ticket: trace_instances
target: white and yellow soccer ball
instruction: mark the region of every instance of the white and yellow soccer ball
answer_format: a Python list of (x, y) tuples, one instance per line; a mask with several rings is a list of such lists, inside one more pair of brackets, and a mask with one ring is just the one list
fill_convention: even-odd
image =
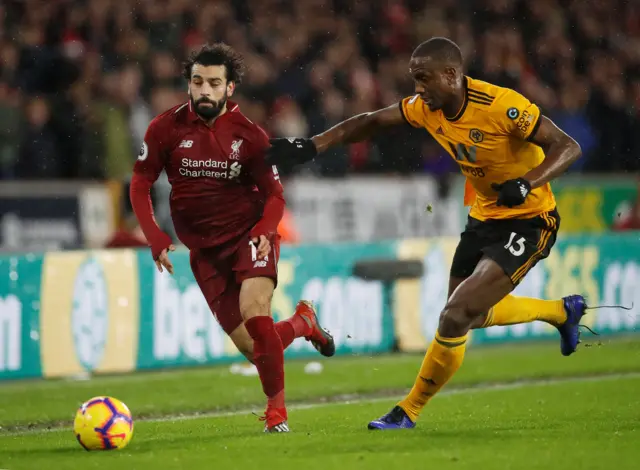
[(74, 433), (81, 446), (86, 450), (109, 450), (122, 449), (127, 446), (133, 436), (134, 425), (131, 413), (127, 406), (119, 400), (112, 397), (101, 396), (92, 398), (83, 404), (77, 411), (74, 422)]

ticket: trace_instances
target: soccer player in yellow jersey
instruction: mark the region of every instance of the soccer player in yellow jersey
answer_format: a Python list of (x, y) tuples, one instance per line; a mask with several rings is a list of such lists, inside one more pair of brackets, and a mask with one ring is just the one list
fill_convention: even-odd
[(387, 414), (369, 423), (369, 429), (413, 428), (423, 407), (451, 378), (463, 361), (469, 329), (529, 322), (539, 320), (555, 325), (560, 333), (562, 354), (567, 356), (575, 351), (579, 341), (579, 322), (587, 307), (583, 296), (575, 295), (552, 301), (518, 297), (509, 294), (538, 261), (547, 257), (556, 239), (560, 218), (549, 182), (564, 172), (581, 154), (580, 146), (540, 112), (539, 108), (517, 92), (467, 77), (463, 73), (461, 52), (456, 44), (445, 38), (433, 38), (418, 46), (408, 65), (415, 84), (415, 95), (384, 109), (355, 116), (310, 139), (272, 139), (267, 159), (276, 164), (284, 161), (305, 162), (334, 145), (359, 141), (369, 138), (385, 127), (402, 124), (426, 129), (456, 161), (466, 178), (465, 202), (471, 206), (468, 222), (455, 253), (450, 273), (448, 300), (441, 313), (437, 332), (427, 351), (418, 376), (410, 393)]

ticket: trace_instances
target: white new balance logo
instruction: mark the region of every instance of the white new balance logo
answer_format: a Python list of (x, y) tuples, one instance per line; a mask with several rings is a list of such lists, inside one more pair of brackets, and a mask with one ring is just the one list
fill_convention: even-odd
[(259, 260), (255, 262), (253, 266), (255, 268), (263, 268), (267, 266), (267, 261), (265, 260)]
[(182, 140), (180, 144), (179, 143), (179, 148), (191, 148), (193, 145), (193, 141), (191, 140)]

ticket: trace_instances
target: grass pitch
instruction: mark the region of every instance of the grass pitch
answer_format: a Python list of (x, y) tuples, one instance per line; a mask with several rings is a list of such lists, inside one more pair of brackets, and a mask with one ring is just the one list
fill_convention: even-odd
[[(468, 350), (464, 365), (443, 394), (431, 401), (415, 431), (367, 432), (365, 423), (387, 411), (414, 381), (422, 356), (393, 356), (341, 358), (324, 361), (325, 371), (319, 375), (305, 375), (302, 361), (287, 364), (287, 392), (291, 406), (289, 423), (293, 433), (285, 435), (263, 435), (262, 426), (249, 411), (263, 411), (263, 399), (257, 377), (232, 376), (226, 367), (96, 378), (86, 382), (58, 381), (0, 384), (0, 469), (84, 469), (114, 467), (137, 469), (231, 468), (328, 469), (414, 468), (497, 469), (578, 468), (582, 469), (637, 468), (640, 451), (640, 339), (607, 340), (599, 346), (583, 347), (571, 358), (560, 357), (557, 343), (527, 344)], [(86, 453), (76, 442), (70, 428), (76, 406), (93, 395), (113, 395), (128, 404), (136, 420), (133, 442), (123, 451)]]

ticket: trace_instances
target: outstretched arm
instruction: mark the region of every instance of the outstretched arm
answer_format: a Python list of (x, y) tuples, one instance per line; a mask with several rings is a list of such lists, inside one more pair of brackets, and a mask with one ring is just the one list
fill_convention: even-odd
[(407, 122), (398, 103), (394, 105), (372, 112), (357, 115), (338, 124), (326, 131), (313, 137), (312, 140), (319, 154), (329, 148), (337, 145), (357, 142), (368, 139), (376, 135), (381, 129)]
[(532, 188), (540, 187), (564, 173), (568, 168), (573, 163), (581, 156), (582, 152), (578, 143), (554, 124), (550, 119), (543, 115), (540, 120), (537, 130), (529, 139), (529, 140), (542, 148), (545, 153), (545, 158), (541, 164), (522, 177), (530, 182)]
[(369, 113), (365, 113), (355, 116), (340, 123), (328, 130), (311, 138), (279, 138), (270, 140), (271, 147), (266, 150), (266, 161), (270, 164), (286, 166), (300, 164), (313, 160), (317, 155), (333, 146), (365, 140), (376, 135), (378, 131), (384, 128), (407, 122), (399, 104), (395, 105)]

